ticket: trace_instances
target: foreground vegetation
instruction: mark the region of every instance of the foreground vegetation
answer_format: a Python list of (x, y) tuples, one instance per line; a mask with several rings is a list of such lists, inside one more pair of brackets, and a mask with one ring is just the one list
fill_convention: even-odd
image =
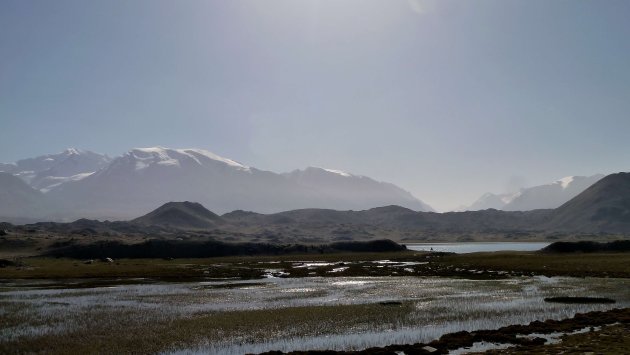
[[(498, 278), (523, 275), (616, 277), (625, 278), (630, 277), (630, 253), (551, 254), (536, 252), (509, 252), (454, 254), (404, 251), (383, 253), (345, 253), (297, 255), (220, 257), (189, 259), (118, 259), (111, 262), (96, 260), (91, 261), (61, 258), (23, 258), (14, 260), (12, 265), (0, 269), (0, 279), (41, 279), (143, 278), (169, 280), (211, 279), (224, 278), (255, 279), (268, 274), (267, 270), (272, 269), (284, 277), (326, 276), (330, 277), (347, 276), (438, 276), (453, 277)], [(308, 268), (300, 267), (302, 262), (324, 262), (328, 264)], [(402, 268), (394, 263), (412, 263)], [(374, 262), (388, 259), (392, 264)]]
[[(232, 336), (243, 337), (246, 332), (248, 341), (263, 341), (289, 327), (294, 330), (290, 333), (283, 333), (287, 336), (298, 335), (306, 328), (315, 329), (325, 333), (327, 329), (346, 329), (371, 323), (392, 322), (408, 313), (412, 305), (409, 303), (398, 307), (388, 307), (387, 312), (383, 313), (384, 306), (378, 304), (334, 306), (297, 307), (246, 311), (214, 312), (194, 315), (190, 317), (173, 318), (161, 315), (156, 318), (149, 316), (150, 323), (138, 322), (138, 318), (147, 320), (147, 315), (142, 312), (129, 310), (104, 312), (94, 311), (87, 311), (75, 319), (80, 322), (67, 336), (61, 336), (55, 332), (35, 337), (16, 337), (8, 341), (0, 341), (0, 354), (16, 353), (81, 354), (109, 353), (114, 354), (133, 353), (140, 349), (142, 353), (154, 353), (193, 344), (218, 342)], [(11, 312), (9, 316), (2, 321), (2, 328), (8, 328), (19, 325), (26, 320), (17, 312)], [(36, 327), (54, 326), (54, 320), (42, 320)], [(0, 303), (4, 307), (11, 307), (11, 304)]]
[[(420, 334), (426, 343), (446, 333), (464, 329), (485, 329), (537, 319), (570, 317), (577, 310), (605, 310), (630, 304), (623, 296), (630, 277), (630, 253), (581, 253), (507, 252), (460, 254), (408, 251), (380, 253), (361, 253), (349, 252), (201, 258), (105, 259), (88, 260), (44, 257), (12, 258), (0, 270), (0, 353), (99, 353), (129, 353), (141, 348), (143, 353), (183, 350), (205, 352), (238, 352), (243, 349), (265, 351), (284, 346), (288, 349), (310, 349), (327, 344), (367, 347), (397, 339), (403, 344), (418, 341)], [(616, 304), (563, 304), (543, 302), (547, 296), (606, 296), (617, 300)], [(275, 277), (279, 286), (288, 281), (297, 284), (287, 294), (266, 289), (264, 277)], [(523, 341), (520, 347), (500, 351), (507, 353), (528, 349), (534, 353), (548, 351), (536, 343)], [(563, 285), (551, 283), (544, 276), (572, 276), (586, 279)], [(363, 282), (374, 283), (374, 289), (386, 293), (391, 300), (373, 296), (362, 286)], [(581, 349), (588, 349), (579, 336), (597, 339), (596, 333), (571, 337)], [(316, 290), (307, 280), (320, 280), (331, 285)], [(267, 347), (234, 348), (232, 344), (250, 344), (262, 342)], [(335, 280), (351, 286), (349, 291), (343, 286), (333, 286)], [(256, 300), (266, 290), (269, 298)], [(417, 294), (430, 289), (435, 295)], [(395, 292), (396, 285), (408, 285)], [(452, 338), (450, 348), (460, 340)], [(422, 325), (433, 324), (428, 332)], [(317, 300), (314, 304), (303, 303), (310, 299)], [(223, 306), (226, 299), (235, 304)], [(336, 294), (340, 289), (351, 294)], [(294, 339), (283, 343), (276, 339)]]
[[(558, 321), (554, 320), (538, 321), (525, 325), (515, 325), (504, 327), (494, 330), (479, 330), (472, 332), (463, 331), (443, 335), (438, 339), (426, 344), (422, 343), (399, 345), (392, 345), (380, 348), (371, 348), (360, 351), (350, 351), (328, 352), (328, 355), (370, 354), (383, 355), (391, 355), (403, 353), (410, 354), (446, 354), (454, 350), (470, 349), (476, 344), (483, 342), (498, 345), (508, 345), (509, 347), (498, 350), (490, 350), (482, 354), (561, 354), (565, 353), (574, 354), (623, 354), (627, 353), (630, 342), (623, 332), (630, 329), (630, 309), (626, 309), (601, 312), (591, 312), (584, 314), (577, 314), (575, 317)], [(561, 343), (545, 345), (548, 341), (540, 336), (545, 334), (558, 333), (563, 334)], [(321, 354), (316, 351), (297, 351), (286, 353), (292, 355), (298, 355)], [(266, 352), (264, 355), (281, 355), (283, 352)]]
[[(35, 280), (24, 283), (17, 280), (0, 292), (0, 307), (3, 313), (0, 330), (0, 353), (132, 353), (140, 350), (144, 353), (177, 351), (206, 353), (237, 354), (275, 350), (289, 351), (314, 349), (357, 350), (391, 344), (427, 343), (447, 333), (496, 328), (513, 324), (523, 324), (542, 319), (565, 319), (578, 313), (630, 306), (630, 297), (625, 291), (630, 285), (628, 280), (604, 278), (583, 280), (571, 278), (517, 277), (500, 280), (473, 280), (433, 277), (330, 277), (257, 280), (226, 280), (209, 282), (130, 284), (111, 287), (73, 288), (72, 279), (60, 285), (41, 283)], [(616, 300), (616, 304), (562, 304), (545, 302), (544, 297), (577, 295), (604, 296)]]

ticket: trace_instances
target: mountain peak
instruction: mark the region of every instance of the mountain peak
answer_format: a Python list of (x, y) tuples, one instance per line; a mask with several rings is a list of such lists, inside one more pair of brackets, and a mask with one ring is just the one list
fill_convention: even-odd
[[(71, 148), (66, 151), (72, 155), (50, 155), (51, 161), (36, 158), (24, 163), (18, 171), (15, 166), (0, 166), (0, 170), (25, 172), (21, 178), (30, 185), (45, 193), (63, 205), (64, 211), (58, 212), (73, 218), (82, 217), (116, 219), (127, 219), (136, 217), (168, 201), (197, 201), (219, 213), (240, 209), (258, 212), (277, 212), (302, 208), (325, 208), (343, 210), (362, 210), (374, 207), (396, 204), (415, 210), (429, 211), (433, 210), (410, 193), (392, 184), (334, 169), (311, 167), (285, 174), (251, 168), (238, 162), (202, 149), (176, 149), (160, 146), (129, 149), (126, 153), (113, 159), (93, 153)], [(195, 206), (184, 204), (167, 212), (173, 220), (187, 220), (182, 211), (196, 210)]]
[(74, 148), (66, 148), (62, 153), (62, 154), (67, 155), (79, 155), (84, 152), (81, 151), (81, 150)]
[(227, 158), (225, 158), (208, 151), (200, 149), (174, 149), (157, 146), (158, 147), (138, 148), (134, 148), (125, 155), (139, 161), (136, 164), (136, 170), (141, 170), (152, 164), (156, 164), (164, 166), (172, 165), (173, 166), (181, 166), (183, 161), (191, 161), (198, 165), (204, 165), (204, 162), (210, 161), (219, 162), (240, 170), (249, 171), (249, 167)]

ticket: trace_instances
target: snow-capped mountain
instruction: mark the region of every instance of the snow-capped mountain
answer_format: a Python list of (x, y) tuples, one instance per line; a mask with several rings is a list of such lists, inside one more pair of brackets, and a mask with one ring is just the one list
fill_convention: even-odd
[(340, 170), (328, 169), (316, 167), (309, 167), (303, 170), (296, 170), (282, 175), (299, 185), (316, 191), (323, 196), (327, 196), (331, 200), (338, 200), (339, 204), (347, 206), (343, 209), (363, 209), (367, 206), (375, 206), (398, 205), (418, 211), (434, 211), (430, 206), (416, 198), (410, 193), (390, 183), (376, 181), (366, 176), (354, 175)]
[(0, 171), (10, 173), (20, 178), (32, 187), (43, 192), (47, 192), (65, 182), (70, 181), (77, 181), (106, 166), (112, 161), (108, 156), (92, 152), (70, 148), (60, 153), (40, 156), (39, 157), (20, 160), (14, 163), (6, 164), (0, 164)]
[(301, 208), (362, 209), (392, 204), (397, 204), (417, 210), (429, 210), (430, 208), (407, 192), (393, 185), (337, 171), (318, 169), (309, 169), (282, 174), (257, 169), (200, 149), (174, 149), (156, 147), (133, 149), (125, 154), (112, 160), (106, 167), (75, 181), (67, 181), (50, 190), (47, 195), (66, 206), (68, 214), (76, 213), (76, 217), (125, 219), (139, 216), (167, 202), (187, 200), (199, 202), (213, 212), (223, 213), (239, 209), (265, 213), (283, 211)]
[(573, 198), (604, 177), (605, 175), (598, 174), (589, 177), (581, 176), (571, 176), (560, 179), (551, 183), (527, 188), (523, 188), (518, 192), (511, 194), (500, 194), (486, 193), (479, 199), (472, 204), (467, 210), (482, 210), (491, 208), (508, 211), (524, 211), (538, 209), (548, 209), (557, 208)]

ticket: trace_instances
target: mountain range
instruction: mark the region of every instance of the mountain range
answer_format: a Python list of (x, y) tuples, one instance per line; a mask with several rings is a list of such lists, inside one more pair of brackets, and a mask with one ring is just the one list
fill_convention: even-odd
[[(0, 170), (19, 178), (35, 191), (29, 191), (29, 198), (23, 198), (18, 195), (7, 195), (0, 200), (0, 216), (7, 218), (23, 218), (64, 220), (85, 217), (90, 218), (124, 220), (143, 214), (157, 206), (170, 201), (185, 200), (197, 201), (214, 211), (223, 213), (239, 209), (270, 213), (302, 208), (325, 208), (342, 210), (363, 209), (393, 204), (419, 211), (432, 211), (432, 208), (406, 191), (392, 184), (337, 170), (312, 167), (283, 174), (257, 169), (200, 149), (174, 149), (156, 147), (133, 149), (119, 157), (113, 158), (88, 151), (69, 149), (61, 153), (26, 159), (10, 164), (0, 164)], [(42, 206), (55, 206), (47, 210)]]
[(597, 182), (606, 175), (598, 174), (591, 176), (571, 176), (563, 178), (548, 184), (540, 185), (521, 189), (515, 193), (500, 194), (488, 193), (483, 195), (471, 205), (463, 210), (475, 211), (478, 210), (493, 209), (509, 211), (525, 211), (539, 209), (553, 209), (559, 207), (573, 198)]
[[(297, 242), (313, 243), (349, 240), (371, 240), (377, 238), (388, 238), (396, 240), (466, 240), (486, 236), (511, 240), (517, 240), (535, 237), (556, 239), (561, 236), (604, 234), (615, 235), (630, 233), (630, 173), (617, 173), (605, 177), (568, 202), (555, 209), (542, 209), (530, 211), (503, 211), (492, 209), (477, 211), (438, 213), (414, 211), (400, 206), (386, 206), (357, 211), (308, 208), (267, 214), (238, 210), (218, 215), (196, 202), (169, 202), (147, 214), (131, 220), (113, 222), (82, 219), (69, 223), (43, 222), (16, 227), (5, 223), (2, 228), (17, 231), (36, 231), (66, 235), (101, 236), (107, 237), (117, 235), (153, 236), (202, 237), (226, 241), (259, 241), (286, 243)], [(21, 180), (9, 174), (1, 174), (0, 178), (9, 178), (17, 187), (26, 185)]]
[(0, 171), (12, 174), (19, 177), (32, 187), (43, 192), (47, 192), (65, 182), (79, 180), (90, 175), (98, 170), (107, 166), (112, 160), (109, 156), (92, 152), (70, 148), (58, 154), (52, 154), (26, 159), (20, 160), (14, 163), (0, 163)]
[(595, 233), (630, 233), (630, 173), (619, 173), (606, 176), (566, 203), (555, 209), (541, 209), (530, 211), (501, 211), (492, 209), (480, 211), (437, 213), (415, 211), (399, 206), (387, 206), (358, 211), (341, 211), (326, 209), (302, 209), (270, 214), (236, 211), (219, 216), (207, 210), (201, 205), (188, 202), (166, 204), (153, 212), (132, 222), (144, 221), (154, 218), (157, 212), (163, 216), (165, 211), (169, 211), (169, 217), (160, 218), (152, 224), (165, 223), (182, 226), (180, 213), (189, 215), (194, 222), (189, 227), (195, 227), (201, 221), (206, 221), (213, 228), (247, 227), (272, 228), (276, 226), (292, 227), (301, 230), (316, 230), (328, 227), (332, 235), (344, 235), (343, 230), (365, 233), (374, 228), (386, 230), (393, 229), (423, 233), (434, 231), (441, 232), (468, 232), (507, 233), (517, 231), (540, 232)]
[(323, 223), (353, 223), (438, 231), (546, 230), (615, 231), (625, 230), (626, 207), (623, 195), (615, 195), (615, 191), (624, 193), (623, 175), (615, 174), (605, 178), (601, 175), (564, 178), (550, 184), (521, 189), (518, 193), (508, 195), (486, 194), (468, 209), (476, 212), (436, 214), (432, 208), (408, 192), (392, 184), (338, 170), (311, 167), (286, 173), (278, 173), (257, 169), (200, 149), (173, 149), (156, 147), (134, 149), (116, 158), (88, 151), (68, 149), (63, 152), (0, 165), (0, 218), (5, 221), (70, 220), (79, 218), (131, 220), (171, 201), (197, 201), (181, 211), (165, 208), (134, 220), (134, 226), (146, 225), (173, 228), (221, 228), (227, 224), (252, 225), (317, 225)]

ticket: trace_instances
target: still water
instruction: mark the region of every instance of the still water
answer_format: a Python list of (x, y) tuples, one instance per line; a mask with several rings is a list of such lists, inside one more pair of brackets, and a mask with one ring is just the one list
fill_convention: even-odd
[(549, 245), (551, 243), (543, 242), (473, 242), (469, 243), (435, 243), (405, 244), (409, 250), (422, 251), (427, 251), (431, 250), (435, 251), (461, 253), (485, 252), (502, 251), (534, 251), (539, 250)]

